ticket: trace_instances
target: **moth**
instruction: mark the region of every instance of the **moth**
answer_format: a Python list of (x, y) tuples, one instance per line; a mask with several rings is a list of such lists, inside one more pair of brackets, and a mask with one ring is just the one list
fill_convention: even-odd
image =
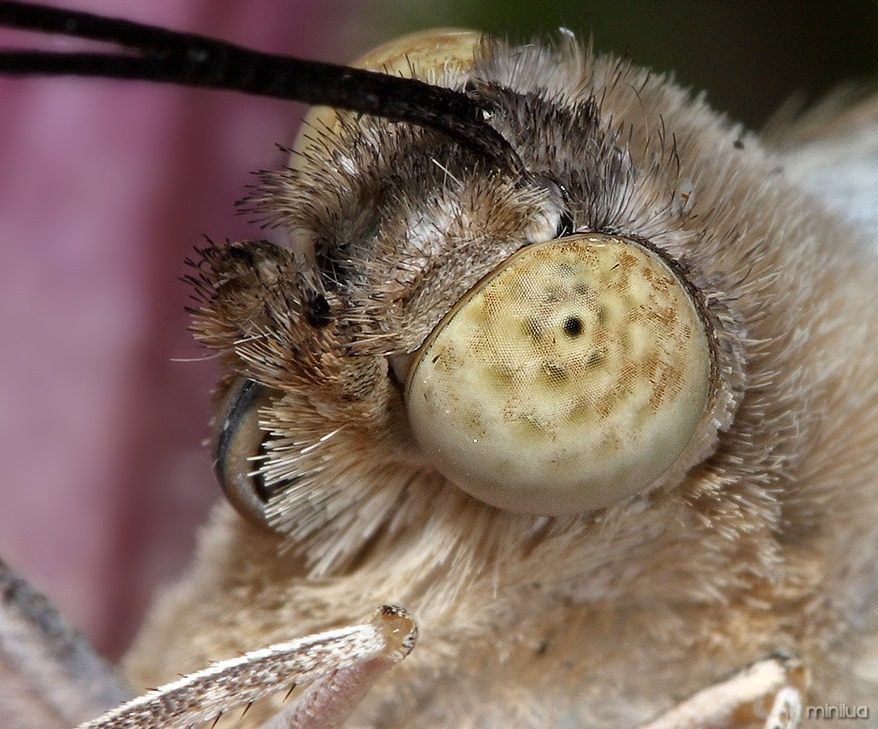
[(878, 681), (876, 614), (878, 367), (874, 240), (878, 103), (870, 98), (825, 107), (766, 141), (741, 131), (665, 78), (591, 52), (563, 33), (553, 44), (516, 47), (474, 34), (427, 35), (376, 51), (362, 62), (382, 75), (304, 65), (150, 27), (13, 3), (0, 3), (0, 23), (120, 42), (129, 54), (0, 53), (0, 73), (84, 73), (229, 87), (326, 103), (358, 113), (317, 111), (286, 169), (266, 172), (246, 205), (291, 239), (286, 248), (259, 239), (206, 245), (192, 263), (193, 331), (224, 365), (212, 447), (218, 479), (228, 499), (210, 517), (188, 578), (158, 601), (123, 668), (130, 685), (163, 687), (114, 710), (127, 688), (81, 644), (58, 629), (55, 616), (18, 577), (3, 572), (4, 721), (13, 726), (65, 725), (110, 712), (86, 726), (185, 726), (224, 717), (240, 726), (668, 727), (795, 727), (833, 716), (830, 707), (870, 708)]

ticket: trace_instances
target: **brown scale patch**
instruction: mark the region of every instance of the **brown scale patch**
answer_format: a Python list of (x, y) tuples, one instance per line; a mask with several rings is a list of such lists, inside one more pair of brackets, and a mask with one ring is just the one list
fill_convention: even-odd
[(678, 312), (674, 307), (668, 306), (666, 307), (657, 307), (647, 312), (647, 317), (657, 322), (664, 327), (671, 330), (678, 321)]
[(504, 309), (510, 297), (510, 291), (502, 289), (500, 290), (487, 290), (482, 298), (481, 317), (487, 320), (491, 318)]
[(606, 351), (602, 348), (594, 348), (588, 353), (585, 364), (587, 368), (597, 367), (603, 364), (606, 359)]
[(481, 411), (472, 405), (465, 410), (465, 422), (468, 432), (473, 436), (483, 438), (487, 432)]
[(597, 399), (594, 403), (594, 412), (598, 414), (599, 419), (604, 420), (608, 418), (615, 408), (617, 399), (616, 394), (613, 390), (611, 390)]
[(672, 287), (676, 285), (676, 281), (668, 276), (656, 272), (647, 266), (642, 266), (640, 272), (641, 276), (658, 292), (664, 296), (668, 294)]
[(436, 352), (432, 354), (431, 361), (435, 365), (436, 369), (445, 372), (452, 372), (462, 364), (463, 360), (456, 350), (453, 346), (446, 346), (438, 348)]
[(568, 371), (565, 366), (557, 362), (550, 362), (543, 362), (542, 370), (545, 376), (545, 380), (549, 385), (565, 384), (568, 377)]
[(643, 377), (651, 382), (655, 380), (656, 373), (661, 363), (657, 351), (653, 350), (646, 354), (644, 358), (641, 359), (640, 364)]
[(658, 411), (665, 397), (671, 398), (676, 396), (682, 388), (684, 373), (682, 367), (670, 363), (664, 362), (659, 367), (651, 380), (653, 386), (650, 399), (650, 404), (654, 411)]
[(605, 457), (624, 448), (624, 441), (614, 430), (603, 435), (597, 447), (597, 453)]
[(655, 413), (659, 409), (669, 384), (669, 369), (665, 366), (660, 366), (654, 375), (651, 379), (652, 388), (649, 403), (651, 408)]

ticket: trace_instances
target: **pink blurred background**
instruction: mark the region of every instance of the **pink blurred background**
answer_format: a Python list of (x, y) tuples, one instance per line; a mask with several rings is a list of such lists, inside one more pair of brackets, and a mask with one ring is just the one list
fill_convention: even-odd
[[(178, 362), (174, 359), (203, 357), (188, 336), (183, 261), (204, 233), (218, 239), (262, 236), (232, 209), (254, 169), (276, 166), (284, 159), (274, 144), (291, 142), (303, 109), (296, 105), (235, 94), (64, 78), (0, 82), (0, 372), (0, 555), (54, 599), (64, 613), (108, 655), (117, 656), (129, 640), (155, 586), (180, 572), (192, 547), (196, 527), (218, 494), (202, 440), (208, 435), (209, 393), (217, 375), (212, 361)], [(336, 61), (336, 25), (346, 3), (306, 0), (120, 2), (116, 0), (77, 0), (69, 6), (211, 35), (268, 51)], [(58, 50), (75, 47), (69, 40), (38, 41), (0, 30), (0, 47), (24, 42)]]

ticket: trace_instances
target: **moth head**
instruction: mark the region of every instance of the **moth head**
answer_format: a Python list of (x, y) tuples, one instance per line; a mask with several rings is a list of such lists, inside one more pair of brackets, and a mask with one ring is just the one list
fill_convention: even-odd
[[(603, 124), (594, 99), (571, 105), (504, 87), (492, 80), (491, 59), (500, 46), (475, 34), (440, 31), (383, 47), (360, 62), (373, 69), (414, 75), (491, 100), (492, 122), (526, 166), (526, 175), (502, 168), (440, 133), (322, 109), (310, 114), (286, 170), (266, 174), (246, 204), (285, 240), (284, 245), (242, 244), (205, 251), (196, 333), (208, 345), (225, 351), (234, 374), (217, 428), (216, 444), (245, 443), (243, 451), (216, 446), (219, 478), (248, 517), (305, 544), (323, 567), (356, 551), (340, 534), (360, 528), (358, 543), (447, 497), (473, 508), (534, 516), (580, 517), (675, 484), (710, 453), (736, 402), (740, 373), (719, 308), (708, 300), (664, 239), (654, 244), (639, 227), (616, 226), (632, 170), (614, 131)], [(590, 135), (586, 165), (546, 151), (573, 131)]]
[[(846, 229), (803, 197), (759, 143), (667, 80), (619, 60), (595, 57), (566, 37), (553, 46), (513, 46), (465, 35), (422, 64), (417, 49), (426, 36), (403, 51), (377, 54), (378, 78), (343, 69), (334, 82), (353, 80), (363, 103), (339, 94), (358, 114), (317, 112), (286, 169), (266, 174), (248, 200), (280, 244), (258, 241), (208, 246), (194, 265), (195, 336), (222, 355), (225, 372), (213, 451), (219, 480), (237, 510), (273, 534), (262, 539), (240, 519), (218, 522), (243, 569), (273, 567), (284, 581), (297, 569), (296, 599), (319, 615), (327, 593), (356, 607), (391, 594), (422, 612), (465, 615), (469, 625), (490, 626), (512, 599), (532, 614), (589, 601), (647, 605), (738, 601), (740, 586), (769, 586), (792, 604), (814, 595), (813, 549), (833, 528), (824, 515), (857, 503), (869, 422), (875, 365), (862, 347), (843, 357), (853, 337), (869, 343), (872, 330), (853, 326), (874, 274)], [(241, 58), (212, 42), (178, 46), (175, 39), (154, 71), (173, 70), (222, 49), (224, 58)], [(275, 89), (277, 58), (260, 58), (243, 76)], [(145, 58), (125, 56), (125, 73), (147, 69), (152, 42)], [(29, 64), (33, 55), (0, 52), (0, 73), (8, 62)], [(796, 541), (804, 558), (776, 578)], [(347, 572), (355, 580), (308, 580)], [(395, 76), (424, 75), (426, 87)], [(390, 121), (376, 116), (387, 100)]]
[[(373, 565), (409, 546), (419, 573), (449, 562), (459, 566), (458, 589), (466, 571), (495, 574), (502, 557), (520, 549), (553, 566), (553, 580), (593, 575), (639, 548), (639, 566), (612, 574), (635, 576), (658, 552), (647, 545), (660, 534), (673, 549), (685, 549), (694, 521), (723, 522), (724, 534), (754, 531), (738, 506), (756, 504), (751, 514), (775, 514), (766, 491), (746, 491), (766, 477), (753, 430), (772, 404), (754, 396), (744, 417), (734, 415), (744, 399), (744, 362), (754, 370), (757, 387), (776, 371), (746, 335), (750, 326), (767, 341), (776, 332), (761, 306), (782, 249), (764, 244), (779, 232), (776, 218), (752, 214), (771, 197), (762, 184), (772, 169), (738, 142), (739, 133), (668, 81), (614, 59), (594, 57), (565, 35), (554, 45), (511, 46), (472, 33), (428, 34), (380, 49), (361, 63), (377, 73), (268, 56), (207, 39), (65, 11), (10, 5), (0, 22), (119, 43), (135, 50), (128, 55), (2, 52), (0, 72), (119, 76), (227, 88), (319, 103), (348, 111), (314, 111), (286, 169), (265, 173), (247, 201), (276, 240), (209, 245), (194, 264), (194, 332), (199, 340), (222, 355), (225, 368), (214, 446), (217, 475), (232, 502), (246, 518), (282, 536), (280, 543), (302, 555), (311, 574), (329, 573), (369, 556)], [(518, 580), (529, 580), (528, 559), (514, 559), (502, 568), (523, 570)], [(726, 483), (745, 493), (720, 499)], [(665, 554), (652, 568), (681, 563)], [(714, 557), (736, 542), (712, 545)], [(784, 235), (804, 233), (788, 224)]]

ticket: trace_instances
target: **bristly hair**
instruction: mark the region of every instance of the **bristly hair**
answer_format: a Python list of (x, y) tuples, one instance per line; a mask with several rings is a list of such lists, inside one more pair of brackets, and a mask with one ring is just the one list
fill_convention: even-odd
[(513, 147), (487, 121), (491, 112), (490, 105), (468, 94), (414, 80), (365, 70), (264, 53), (194, 34), (175, 32), (160, 27), (86, 13), (26, 3), (0, 2), (0, 26), (46, 33), (55, 33), (115, 44), (135, 52), (129, 53), (0, 50), (0, 75), (78, 75), (159, 82), (227, 90), (334, 107), (425, 127), (445, 134), (515, 176), (526, 172)]

